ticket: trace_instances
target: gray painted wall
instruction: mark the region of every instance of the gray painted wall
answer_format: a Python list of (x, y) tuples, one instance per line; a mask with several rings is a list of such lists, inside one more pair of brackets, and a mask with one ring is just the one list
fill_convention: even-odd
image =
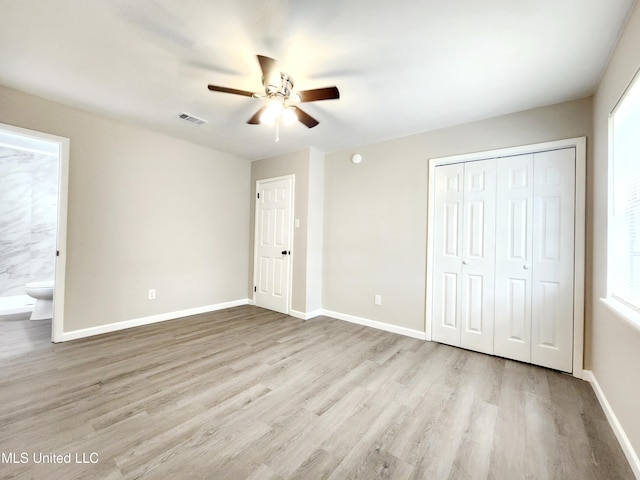
[[(64, 331), (69, 331), (247, 298), (249, 187), (250, 163), (236, 157), (6, 88), (0, 86), (0, 122), (16, 126), (70, 138), (69, 194)], [(146, 300), (149, 287), (157, 289), (157, 300)]]
[(637, 454), (640, 454), (640, 418), (638, 407), (640, 396), (640, 386), (638, 370), (640, 363), (640, 331), (617, 316), (599, 301), (606, 296), (607, 254), (608, 159), (608, 116), (640, 66), (640, 8), (637, 4), (630, 17), (595, 96), (593, 121), (594, 139), (593, 143), (594, 159), (591, 170), (587, 172), (589, 197), (588, 209), (590, 222), (587, 226), (588, 238), (592, 238), (591, 269), (587, 270), (588, 278), (592, 279), (592, 287), (587, 296), (591, 306), (593, 327), (590, 345), (590, 367)]
[(307, 253), (306, 308), (305, 313), (311, 313), (322, 308), (323, 256), (324, 204), (324, 183), (325, 155), (315, 149), (311, 148), (309, 152), (309, 177), (308, 200), (308, 214)]
[[(590, 135), (591, 129), (591, 98), (526, 111), (330, 154), (326, 156), (325, 173), (323, 308), (423, 332), (425, 328), (425, 308), (428, 159), (432, 158)], [(350, 157), (355, 152), (362, 153), (363, 161), (358, 165), (351, 164)], [(375, 294), (382, 295), (382, 306), (373, 305)]]

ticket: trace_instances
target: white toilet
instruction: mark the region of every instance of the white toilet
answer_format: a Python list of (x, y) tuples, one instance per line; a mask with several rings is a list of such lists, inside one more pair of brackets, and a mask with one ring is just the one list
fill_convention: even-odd
[(33, 320), (45, 320), (52, 319), (53, 313), (53, 303), (54, 281), (50, 281), (30, 282), (25, 285), (25, 290), (28, 295), (36, 299), (30, 319)]

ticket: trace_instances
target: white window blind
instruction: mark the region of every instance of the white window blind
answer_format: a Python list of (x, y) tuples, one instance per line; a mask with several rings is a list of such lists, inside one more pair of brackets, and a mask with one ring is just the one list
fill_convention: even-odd
[(611, 117), (610, 174), (610, 215), (608, 229), (609, 254), (608, 263), (608, 283), (609, 295), (640, 313), (640, 80), (636, 77), (618, 104)]

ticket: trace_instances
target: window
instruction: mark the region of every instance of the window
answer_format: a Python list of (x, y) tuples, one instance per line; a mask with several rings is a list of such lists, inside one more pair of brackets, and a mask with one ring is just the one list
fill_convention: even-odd
[(620, 302), (623, 308), (635, 320), (640, 321), (640, 80), (637, 76), (626, 91), (611, 115), (610, 122), (609, 191), (608, 256), (608, 296), (610, 301)]

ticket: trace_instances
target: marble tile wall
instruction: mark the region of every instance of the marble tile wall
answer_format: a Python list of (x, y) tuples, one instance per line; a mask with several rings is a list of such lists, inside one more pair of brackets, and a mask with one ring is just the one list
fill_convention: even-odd
[(30, 281), (50, 280), (54, 278), (56, 222), (57, 211), (58, 165), (56, 156), (36, 153), (0, 146), (0, 297), (16, 295), (24, 295), (24, 284)]

